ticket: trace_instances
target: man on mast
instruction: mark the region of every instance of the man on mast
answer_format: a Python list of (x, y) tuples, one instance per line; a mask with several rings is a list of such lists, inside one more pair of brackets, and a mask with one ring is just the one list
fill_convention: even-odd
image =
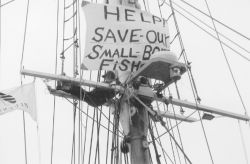
[[(97, 88), (92, 89), (94, 90), (88, 91), (84, 90), (81, 86), (72, 84), (71, 83), (59, 81), (57, 86), (57, 90), (61, 90), (65, 92), (69, 93), (78, 99), (80, 99), (84, 101), (90, 105), (91, 106), (95, 107), (103, 105), (113, 98), (114, 98), (116, 94), (114, 90), (113, 89)], [(116, 75), (113, 71), (109, 71), (101, 77), (105, 78), (104, 79), (104, 82), (110, 84), (113, 82), (117, 81)]]

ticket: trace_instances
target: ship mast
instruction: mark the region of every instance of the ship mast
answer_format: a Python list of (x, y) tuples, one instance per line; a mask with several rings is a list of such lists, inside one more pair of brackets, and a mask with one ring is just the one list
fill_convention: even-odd
[[(128, 92), (132, 92), (135, 90), (131, 90), (120, 85), (109, 85), (104, 83), (89, 81), (82, 79), (81, 80), (76, 78), (77, 74), (76, 69), (77, 65), (76, 60), (74, 57), (73, 70), (74, 74), (74, 78), (69, 77), (60, 75), (52, 75), (44, 73), (37, 72), (25, 70), (21, 70), (21, 74), (31, 76), (48, 79), (60, 81), (64, 81), (80, 85), (96, 87), (113, 89), (123, 95), (118, 104), (115, 104), (116, 110), (119, 115), (123, 130), (125, 131), (125, 136), (123, 142), (120, 144), (124, 147), (122, 148), (126, 147), (125, 153), (127, 153), (129, 148), (131, 164), (147, 164), (151, 163), (150, 159), (148, 142), (147, 137), (148, 132), (149, 128), (149, 116), (156, 116), (155, 111), (145, 105), (145, 103), (143, 107), (143, 102), (140, 102), (141, 106), (135, 108), (131, 106), (130, 98), (133, 97), (134, 93), (127, 93)], [(215, 108), (202, 105), (181, 100), (172, 98), (172, 96), (168, 97), (164, 96), (158, 97), (153, 94), (145, 92), (139, 89), (134, 94), (139, 96), (141, 95), (150, 99), (162, 102), (167, 104), (170, 103), (174, 105), (205, 112), (217, 114), (224, 116), (246, 121), (250, 120), (248, 116), (238, 114), (229, 112)], [(138, 0), (104, 0), (104, 2), (113, 5), (122, 5), (128, 7), (135, 8), (139, 9)], [(162, 113), (157, 113), (157, 117), (158, 116), (180, 120), (190, 122), (195, 122), (190, 117), (174, 115), (171, 115), (166, 112)], [(58, 96), (72, 98), (71, 95), (66, 94), (55, 90), (50, 90), (50, 93)], [(136, 72), (135, 72), (133, 75), (135, 80), (136, 76)], [(141, 72), (137, 72), (138, 77)], [(133, 98), (137, 98), (136, 96)]]
[[(148, 119), (148, 113), (143, 107), (139, 109), (137, 109), (137, 114), (134, 114), (131, 118), (131, 123), (129, 123), (129, 119), (130, 113), (131, 111), (126, 97), (121, 99), (121, 105), (118, 107), (124, 109), (118, 109), (118, 110), (123, 112), (120, 113), (120, 117), (128, 121), (124, 123), (126, 127), (126, 124), (129, 128), (129, 135), (127, 139), (125, 140), (129, 140), (129, 150), (130, 152), (131, 164), (150, 164), (147, 136), (149, 120)], [(106, 0), (106, 4), (107, 2), (110, 4), (116, 5), (118, 4), (131, 7), (134, 8), (139, 8), (138, 3), (136, 0)]]

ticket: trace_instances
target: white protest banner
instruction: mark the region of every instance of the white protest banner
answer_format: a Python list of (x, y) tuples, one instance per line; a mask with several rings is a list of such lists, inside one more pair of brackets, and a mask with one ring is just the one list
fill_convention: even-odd
[(26, 84), (19, 87), (8, 90), (2, 91), (0, 91), (0, 115), (16, 110), (22, 110), (30, 114), (33, 120), (36, 121), (37, 121), (36, 99), (35, 92), (35, 84), (33, 83), (29, 83), (31, 84)]
[(83, 45), (84, 49), (84, 55), (83, 64), (87, 69), (94, 70), (107, 70), (130, 71), (132, 72), (137, 70), (147, 61), (151, 58), (151, 55), (158, 51), (169, 51), (169, 35), (167, 21), (161, 18), (140, 10), (123, 6), (115, 6), (104, 4), (90, 4), (83, 5), (83, 12), (84, 14), (86, 27), (85, 40)]

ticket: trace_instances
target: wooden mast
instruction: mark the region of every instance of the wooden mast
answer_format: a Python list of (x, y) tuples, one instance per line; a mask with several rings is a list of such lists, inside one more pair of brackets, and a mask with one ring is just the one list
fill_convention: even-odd
[[(148, 117), (148, 113), (144, 108), (138, 109), (137, 108), (137, 112), (133, 115), (130, 114), (131, 110), (127, 100), (128, 100), (128, 97), (124, 96), (121, 100), (121, 104), (119, 107), (120, 115), (121, 119), (126, 120), (122, 124), (123, 128), (127, 128), (128, 130), (127, 141), (128, 139), (129, 150), (131, 161), (132, 164), (148, 164), (150, 163), (149, 156), (149, 151), (147, 138), (148, 126), (149, 122)], [(105, 2), (110, 4), (117, 5), (121, 5), (128, 6), (134, 8), (140, 8), (139, 3), (138, 5), (138, 0), (106, 0)]]

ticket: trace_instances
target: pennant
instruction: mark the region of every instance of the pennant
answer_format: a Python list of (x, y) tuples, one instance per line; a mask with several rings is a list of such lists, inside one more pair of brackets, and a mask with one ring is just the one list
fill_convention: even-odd
[(16, 110), (22, 110), (30, 114), (30, 115), (34, 121), (37, 121), (36, 99), (35, 90), (35, 84), (33, 83), (29, 83), (31, 84), (26, 84), (19, 87), (8, 90), (2, 91), (0, 91), (0, 115)]

